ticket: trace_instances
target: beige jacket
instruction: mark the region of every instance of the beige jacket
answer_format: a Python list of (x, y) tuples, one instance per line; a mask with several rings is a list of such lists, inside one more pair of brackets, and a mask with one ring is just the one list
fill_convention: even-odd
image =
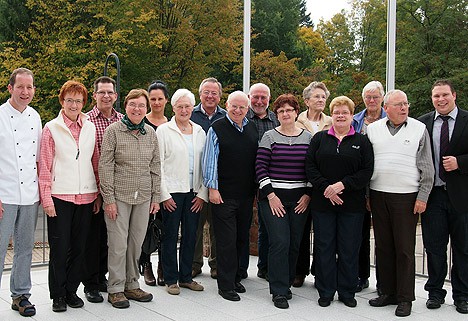
[[(300, 113), (296, 122), (296, 126), (300, 128), (308, 130), (312, 135), (315, 135), (316, 131), (315, 133), (312, 127), (311, 128), (310, 122), (307, 116), (307, 114), (308, 110), (305, 111), (301, 113)], [(319, 126), (319, 131), (325, 130), (329, 129), (332, 125), (332, 119), (331, 117), (326, 115), (322, 112), (320, 117)]]

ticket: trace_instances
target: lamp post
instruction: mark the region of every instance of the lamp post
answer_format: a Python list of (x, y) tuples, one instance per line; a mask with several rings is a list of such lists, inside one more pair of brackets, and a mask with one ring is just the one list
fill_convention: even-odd
[(387, 7), (387, 48), (386, 71), (386, 92), (395, 88), (395, 59), (396, 37), (396, 0), (388, 0)]
[(250, 86), (250, 39), (251, 35), (250, 31), (251, 27), (251, 0), (244, 0), (244, 31), (243, 54), (243, 91), (248, 94)]

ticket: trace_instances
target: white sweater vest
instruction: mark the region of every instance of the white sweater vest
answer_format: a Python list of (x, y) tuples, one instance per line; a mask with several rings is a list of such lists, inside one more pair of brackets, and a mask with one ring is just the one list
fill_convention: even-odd
[(80, 133), (78, 146), (71, 132), (64, 122), (61, 112), (58, 117), (46, 124), (50, 131), (55, 143), (55, 154), (52, 167), (52, 181), (51, 190), (52, 194), (82, 194), (93, 193), (98, 191), (95, 177), (92, 165), (92, 156), (94, 152), (96, 130), (94, 124), (87, 120), (86, 114), (81, 114), (83, 126)]
[(419, 188), (420, 174), (416, 164), (416, 158), (420, 140), (424, 134), (426, 128), (424, 124), (412, 118), (408, 117), (407, 122), (393, 137), (386, 124), (388, 119), (386, 117), (378, 121), (369, 125), (367, 129), (367, 135), (372, 144), (374, 152), (374, 171), (370, 183), (370, 188), (377, 191), (393, 193), (409, 193), (418, 192)]

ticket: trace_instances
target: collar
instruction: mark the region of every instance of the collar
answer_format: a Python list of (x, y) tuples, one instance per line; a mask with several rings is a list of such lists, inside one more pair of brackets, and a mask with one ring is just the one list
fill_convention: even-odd
[[(458, 108), (456, 105), (455, 108), (448, 114), (446, 115), (448, 116), (452, 119), (455, 120), (458, 114)], [(434, 120), (435, 120), (439, 117), (437, 116), (441, 116), (441, 115), (436, 109), (434, 116)]]
[(401, 124), (397, 126), (396, 126), (390, 121), (391, 120), (387, 118), (386, 124), (391, 127), (395, 129), (405, 126), (407, 126), (408, 122), (406, 119), (402, 124)]
[[(97, 107), (97, 105), (95, 105), (92, 110), (88, 113), (89, 115), (90, 116), (95, 118), (99, 117), (107, 119), (103, 114)], [(117, 118), (118, 114), (116, 110), (113, 108), (112, 108), (110, 120)]]
[[(327, 132), (329, 135), (337, 137), (336, 132), (335, 134), (334, 128), (332, 125), (329, 130)], [(351, 136), (355, 134), (356, 133), (353, 127), (354, 126), (350, 126), (350, 130), (349, 131), (346, 135), (345, 137), (347, 136)]]
[[(60, 113), (62, 116), (64, 122), (67, 127), (70, 128), (75, 124), (75, 122), (72, 121), (64, 114), (63, 109)], [(82, 115), (84, 115), (82, 112), (78, 117), (76, 123), (77, 124), (80, 128), (84, 126), (83, 125)]]
[(242, 131), (244, 126), (248, 124), (249, 120), (248, 121), (247, 117), (244, 117), (242, 122), (242, 126), (241, 128), (238, 124), (231, 120), (231, 119), (227, 113), (226, 116), (225, 116), (232, 125), (238, 129)]
[(271, 121), (272, 122), (274, 122), (276, 117), (274, 113), (270, 110), (267, 107), (266, 111), (267, 113), (266, 117), (261, 118), (256, 114), (254, 112), (250, 107), (249, 109), (246, 116), (249, 119), (255, 119), (253, 118), (260, 119), (267, 119)]

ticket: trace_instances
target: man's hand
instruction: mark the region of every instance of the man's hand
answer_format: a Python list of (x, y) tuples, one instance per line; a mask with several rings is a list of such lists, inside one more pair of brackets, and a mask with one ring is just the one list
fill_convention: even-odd
[(214, 204), (220, 204), (224, 203), (220, 194), (218, 190), (216, 189), (210, 188), (209, 191), (209, 201)]
[(442, 159), (443, 166), (445, 170), (446, 171), (448, 172), (453, 171), (458, 169), (458, 163), (456, 157), (452, 156), (443, 156)]
[(4, 218), (3, 217), (3, 211), (4, 213), (3, 205), (0, 199), (0, 219)]
[(160, 207), (159, 203), (155, 202), (154, 202), (150, 204), (150, 214), (155, 214), (159, 211)]
[(113, 204), (106, 204), (104, 208), (105, 214), (112, 220), (116, 220), (118, 214), (117, 209), (116, 203), (111, 203)]
[(420, 214), (422, 214), (426, 209), (426, 202), (420, 201), (421, 200), (416, 200), (414, 207), (414, 211), (413, 212), (415, 215)]

